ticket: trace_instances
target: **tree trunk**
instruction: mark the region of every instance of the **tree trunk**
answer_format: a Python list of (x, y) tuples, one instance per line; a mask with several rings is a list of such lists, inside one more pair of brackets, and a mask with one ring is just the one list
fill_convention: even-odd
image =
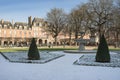
[[(78, 32), (76, 30), (75, 35), (75, 40), (78, 39)], [(77, 46), (77, 42), (75, 42), (76, 47)]]
[(57, 46), (57, 36), (53, 39), (55, 39), (55, 46)]
[(118, 32), (116, 32), (116, 37), (115, 46), (118, 47), (119, 47), (119, 43), (118, 36)]
[(97, 25), (99, 26), (98, 31), (99, 40), (98, 38), (99, 41), (97, 42), (100, 42), (100, 39), (103, 34), (101, 25)]
[(70, 31), (69, 38), (69, 44), (71, 47), (71, 33)]

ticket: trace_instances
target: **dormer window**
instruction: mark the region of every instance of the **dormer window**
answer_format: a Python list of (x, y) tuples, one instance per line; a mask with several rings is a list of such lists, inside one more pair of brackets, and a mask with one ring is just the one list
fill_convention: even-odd
[(36, 26), (36, 23), (34, 23), (34, 26)]
[(36, 26), (39, 26), (39, 23), (37, 23)]
[(7, 25), (4, 25), (5, 30), (7, 27)]
[(27, 30), (27, 26), (24, 26), (24, 29)]
[(12, 31), (10, 31), (10, 36), (12, 33)]
[(42, 23), (39, 23), (40, 28), (42, 25)]
[(22, 29), (22, 26), (19, 26), (19, 29)]

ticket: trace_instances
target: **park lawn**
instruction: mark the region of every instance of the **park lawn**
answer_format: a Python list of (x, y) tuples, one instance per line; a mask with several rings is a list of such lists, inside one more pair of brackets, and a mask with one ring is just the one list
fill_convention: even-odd
[[(24, 51), (28, 51), (29, 48), (27, 47), (22, 47), (20, 48), (2, 48), (1, 47), (0, 52), (11, 52)], [(57, 48), (46, 48), (48, 47), (44, 48), (45, 47), (41, 48), (39, 47), (38, 49), (42, 51), (46, 51), (44, 50), (49, 51), (57, 51), (70, 50), (77, 50), (77, 48), (63, 48), (57, 47), (59, 48), (55, 47)]]
[[(62, 47), (61, 48), (60, 46), (51, 48), (45, 47), (38, 47), (39, 50), (44, 51), (57, 51), (70, 50), (77, 50), (78, 48), (78, 46), (73, 46), (75, 47), (71, 46), (73, 47), (64, 47), (66, 48)], [(28, 51), (29, 48), (27, 47), (14, 47), (16, 48), (10, 47), (12, 48), (0, 48), (0, 52), (11, 52), (24, 51)], [(110, 46), (109, 49), (111, 51), (120, 51), (120, 48), (115, 48)], [(87, 45), (86, 49), (95, 50), (97, 50), (97, 47), (90, 48), (92, 47), (90, 46), (88, 47)]]
[(109, 50), (112, 51), (120, 51), (120, 47), (115, 48), (114, 46), (109, 46)]
[(21, 51), (25, 51), (29, 49), (27, 48), (2, 48), (1, 47), (0, 52), (14, 52)]
[[(112, 46), (109, 46), (109, 50), (112, 51), (120, 51), (120, 48), (116, 48)], [(97, 50), (97, 47), (95, 47), (94, 50)]]

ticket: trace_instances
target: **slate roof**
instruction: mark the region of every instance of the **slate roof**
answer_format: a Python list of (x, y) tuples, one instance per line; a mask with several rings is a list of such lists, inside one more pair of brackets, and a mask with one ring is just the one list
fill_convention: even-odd
[(39, 18), (35, 18), (34, 17), (33, 22), (43, 22), (43, 19)]

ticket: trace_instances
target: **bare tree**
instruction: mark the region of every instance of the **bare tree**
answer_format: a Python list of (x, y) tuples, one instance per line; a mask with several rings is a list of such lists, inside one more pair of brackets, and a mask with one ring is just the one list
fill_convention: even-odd
[(70, 24), (74, 27), (73, 28), (75, 35), (75, 39), (77, 39), (79, 35), (79, 32), (83, 30), (87, 31), (86, 30), (86, 25), (85, 27), (86, 22), (84, 21), (85, 17), (85, 7), (83, 5), (79, 6), (81, 5), (77, 6), (77, 8), (73, 9), (69, 15), (70, 18), (69, 19)]
[(61, 9), (57, 8), (53, 8), (55, 9), (51, 9), (51, 11), (47, 13), (47, 19), (46, 19), (48, 23), (48, 25), (46, 29), (46, 30), (50, 32), (55, 40), (55, 45), (57, 45), (57, 37), (58, 35), (64, 27), (66, 18), (65, 12)]
[(105, 30), (105, 26), (104, 28), (106, 22), (109, 22), (111, 19), (112, 14), (113, 0), (89, 0), (87, 13), (91, 20), (93, 26), (95, 26), (95, 28), (97, 31), (99, 35), (99, 38), (103, 33), (104, 35)]
[(64, 29), (64, 33), (65, 31), (67, 33), (69, 37), (69, 41), (68, 42), (70, 46), (71, 44), (71, 42), (73, 31), (74, 24), (73, 26), (72, 22), (71, 17), (68, 13), (67, 18), (67, 20), (66, 25)]
[[(82, 18), (80, 14), (79, 15), (79, 10), (73, 10), (70, 14), (71, 25), (73, 25), (73, 27), (75, 35), (75, 39), (79, 38), (78, 37), (78, 35), (80, 28), (80, 26), (79, 26)], [(78, 17), (79, 16), (81, 17)]]
[[(120, 0), (118, 0), (116, 1), (116, 5), (114, 6), (113, 13), (114, 15), (113, 15), (113, 27), (111, 28), (112, 30), (110, 32), (112, 32), (115, 35), (113, 36), (114, 37), (114, 45), (115, 45), (115, 47), (119, 47), (120, 43), (119, 42), (120, 39), (119, 39), (120, 38)], [(114, 33), (113, 32), (114, 32)]]
[(79, 5), (70, 12), (67, 17), (67, 25), (65, 29), (66, 31), (69, 35), (69, 42), (71, 46), (71, 38), (74, 33), (75, 39), (78, 39), (79, 37), (79, 32), (82, 31), (86, 32), (86, 28), (87, 29), (85, 25), (87, 24), (85, 21), (86, 17), (85, 19), (86, 15), (85, 17), (86, 13), (85, 15), (86, 7), (86, 5), (85, 7), (84, 4), (80, 5)]

